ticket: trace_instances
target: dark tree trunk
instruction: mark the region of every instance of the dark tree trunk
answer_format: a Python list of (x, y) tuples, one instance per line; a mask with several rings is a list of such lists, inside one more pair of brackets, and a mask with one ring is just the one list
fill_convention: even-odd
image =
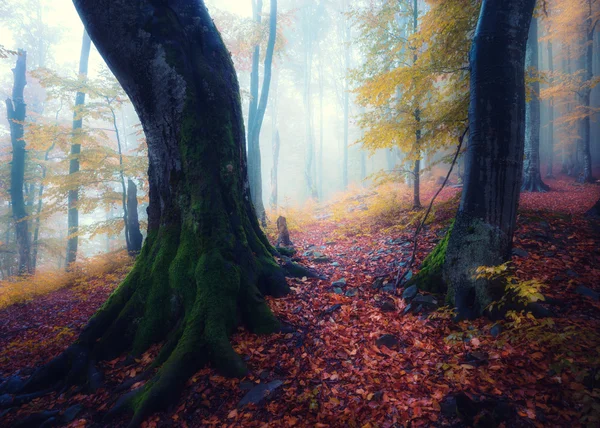
[(307, 188), (308, 196), (316, 200), (318, 199), (318, 193), (313, 172), (315, 160), (315, 153), (313, 131), (313, 115), (311, 86), (312, 82), (313, 46), (313, 31), (312, 24), (313, 22), (312, 5), (311, 1), (302, 8), (302, 19), (304, 46), (304, 53), (303, 100), (305, 112), (305, 138), (306, 142), (305, 151), (304, 177)]
[[(350, 101), (349, 97), (350, 93), (349, 83), (349, 79), (351, 56), (350, 46), (351, 31), (347, 16), (343, 14), (344, 24), (343, 32), (344, 50), (344, 71), (345, 75), (344, 80), (343, 109), (343, 140), (342, 173), (342, 187), (345, 191), (348, 187), (348, 170), (349, 148), (349, 127)], [(348, 12), (348, 7), (347, 2), (344, 2), (344, 11)]]
[(600, 199), (599, 199), (592, 208), (591, 208), (585, 213), (586, 217), (589, 217), (596, 218), (600, 217)]
[(420, 161), (418, 158), (414, 163), (413, 174), (414, 178), (413, 183), (413, 209), (418, 209), (422, 208), (420, 200)]
[(126, 279), (105, 304), (92, 318), (74, 345), (31, 377), (23, 391), (43, 389), (59, 380), (63, 382), (82, 381), (88, 370), (88, 362), (111, 358), (127, 350), (137, 357), (153, 343), (165, 342), (154, 364), (160, 369), (143, 387), (117, 405), (117, 409), (128, 409), (134, 412), (131, 426), (138, 426), (147, 415), (172, 403), (190, 376), (206, 363), (210, 362), (227, 375), (243, 375), (246, 371), (244, 363), (231, 347), (228, 338), (240, 320), (251, 332), (267, 333), (281, 328), (262, 296), (266, 294), (280, 296), (289, 291), (283, 272), (273, 259), (275, 251), (261, 230), (250, 198), (242, 113), (237, 78), (230, 56), (203, 2), (174, 0), (167, 3), (150, 0), (74, 0), (75, 5), (94, 43), (129, 96), (143, 125), (149, 151), (149, 179), (148, 236), (134, 267)]
[[(554, 154), (554, 99), (550, 98), (548, 102), (548, 155), (547, 174), (547, 178), (553, 178)], [(548, 67), (550, 74), (550, 85), (553, 85), (553, 75), (554, 71), (553, 56), (553, 47), (552, 42), (553, 41), (549, 40), (547, 45), (548, 61)]]
[(585, 78), (583, 92), (581, 99), (585, 111), (585, 115), (582, 120), (581, 127), (582, 138), (581, 147), (581, 158), (582, 168), (579, 177), (579, 181), (586, 183), (591, 183), (595, 181), (592, 172), (591, 141), (591, 95), (593, 74), (594, 40), (594, 33), (596, 22), (592, 20), (592, 1), (588, 0), (588, 16), (591, 17), (585, 21), (587, 25), (585, 51)]
[(18, 275), (31, 274), (31, 267), (29, 231), (24, 193), (24, 179), (26, 155), (23, 124), (26, 117), (26, 105), (24, 99), (24, 88), (26, 84), (26, 52), (19, 49), (16, 65), (13, 70), (14, 82), (12, 93), (12, 101), (9, 97), (6, 101), (7, 117), (10, 126), (12, 151), (10, 192), (13, 218), (15, 222), (16, 239), (18, 251)]
[(128, 251), (131, 255), (135, 255), (139, 253), (142, 247), (143, 237), (140, 228), (138, 216), (137, 185), (130, 179), (128, 179), (127, 188), (127, 200), (126, 204), (127, 208), (127, 229), (128, 237), (127, 241), (128, 247)]
[(550, 188), (542, 181), (540, 167), (540, 138), (541, 116), (540, 89), (540, 84), (537, 77), (539, 73), (538, 34), (538, 30), (537, 19), (533, 18), (531, 22), (527, 43), (525, 67), (533, 81), (530, 86), (530, 100), (526, 103), (525, 122), (525, 139), (523, 180), (521, 190), (527, 192), (545, 192)]
[[(79, 220), (78, 204), (80, 188), (76, 187), (68, 191), (68, 236), (65, 266), (68, 270), (72, 263), (76, 261), (78, 246)], [(80, 166), (79, 155), (81, 150), (80, 135), (83, 122), (81, 115), (81, 107), (85, 102), (85, 93), (81, 92), (77, 92), (76, 96), (73, 126), (73, 142), (71, 147), (69, 171), (69, 175), (74, 175), (79, 173)], [(87, 78), (89, 57), (91, 46), (91, 40), (86, 30), (84, 30), (79, 66), (79, 77)]]
[[(137, 253), (141, 248), (141, 241), (137, 250), (132, 250), (132, 244), (130, 241), (129, 220), (130, 216), (128, 212), (129, 207), (128, 192), (129, 189), (126, 185), (125, 180), (123, 158), (122, 147), (119, 129), (118, 130), (116, 115), (114, 109), (110, 104), (110, 100), (107, 98), (106, 100), (109, 106), (111, 112), (113, 123), (113, 128), (115, 132), (117, 143), (119, 158), (119, 176), (121, 184), (121, 194), (123, 214), (124, 230), (126, 245), (129, 253)], [(134, 183), (129, 180), (132, 185)], [(137, 208), (137, 201), (136, 203), (136, 210)], [(136, 214), (136, 220), (137, 218), (137, 212)], [(139, 223), (138, 228), (139, 230)]]
[[(415, 140), (415, 150), (417, 159), (415, 161), (413, 171), (414, 180), (413, 183), (413, 209), (421, 209), (420, 194), (420, 153), (421, 155), (420, 143), (422, 131), (421, 130), (421, 112), (419, 107), (417, 107), (414, 112), (414, 116), (416, 125)], [(413, 16), (414, 34), (416, 34), (418, 30), (418, 19), (419, 15), (418, 4), (418, 0), (413, 0)], [(413, 64), (417, 64), (418, 56), (415, 49), (413, 57)]]
[(525, 123), (525, 55), (528, 32), (536, 0), (484, 0), (471, 52), (471, 99), (469, 111), (470, 142), (467, 153), (468, 170), (465, 180), (461, 202), (447, 246), (444, 267), (444, 277), (449, 289), (449, 301), (456, 305), (459, 318), (480, 316), (489, 304), (503, 293), (484, 280), (476, 280), (473, 276), (473, 270), (480, 266), (497, 266), (510, 259), (512, 240), (515, 226), (522, 171)]
[[(276, 28), (277, 24), (277, 0), (271, 0), (269, 33), (269, 37), (267, 47), (264, 64), (264, 75), (262, 89), (258, 103), (258, 62), (260, 51), (259, 45), (255, 46), (253, 54), (253, 66), (251, 82), (251, 101), (249, 113), (248, 130), (248, 168), (252, 200), (259, 218), (263, 224), (266, 224), (266, 215), (262, 198), (262, 179), (260, 145), (260, 134), (268, 101), (272, 70), (272, 64), (277, 32)], [(258, 0), (255, 12), (255, 21), (260, 25), (261, 21), (262, 5), (262, 0)]]

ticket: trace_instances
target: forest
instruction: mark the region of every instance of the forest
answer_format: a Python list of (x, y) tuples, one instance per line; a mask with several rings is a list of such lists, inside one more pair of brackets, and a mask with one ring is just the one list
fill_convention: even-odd
[(0, 427), (358, 427), (600, 427), (600, 0), (0, 0), (0, 171)]

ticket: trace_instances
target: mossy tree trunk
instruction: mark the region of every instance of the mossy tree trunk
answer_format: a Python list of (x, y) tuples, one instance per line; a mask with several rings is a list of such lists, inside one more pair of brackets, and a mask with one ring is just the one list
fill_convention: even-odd
[(279, 296), (289, 292), (283, 273), (272, 257), (274, 252), (260, 228), (250, 197), (242, 115), (237, 77), (230, 57), (203, 2), (135, 0), (74, 0), (75, 5), (93, 41), (135, 106), (147, 138), (149, 154), (149, 180), (148, 237), (131, 273), (90, 321), (74, 345), (61, 356), (37, 372), (28, 382), (27, 389), (38, 390), (54, 384), (58, 378), (69, 383), (87, 376), (89, 361), (111, 358), (124, 352), (140, 355), (153, 343), (166, 342), (154, 364), (161, 367), (155, 376), (117, 407), (134, 411), (131, 426), (137, 426), (149, 414), (172, 402), (189, 377), (206, 363), (211, 363), (227, 375), (243, 375), (246, 369), (242, 359), (232, 350), (228, 337), (240, 321), (253, 333), (275, 332), (281, 327), (262, 296), (267, 294)]
[(496, 266), (509, 259), (516, 220), (517, 206), (520, 190), (522, 172), (525, 124), (525, 50), (535, 0), (484, 0), (471, 52), (471, 99), (469, 111), (469, 142), (466, 160), (469, 166), (466, 176), (461, 202), (447, 245), (443, 274), (460, 318), (480, 316), (486, 307), (503, 292), (485, 281), (474, 279), (474, 270), (480, 266)]

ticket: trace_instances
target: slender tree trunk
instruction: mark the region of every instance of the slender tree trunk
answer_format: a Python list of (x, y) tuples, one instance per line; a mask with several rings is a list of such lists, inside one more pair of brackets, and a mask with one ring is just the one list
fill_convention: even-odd
[(108, 103), (111, 113), (113, 122), (113, 127), (115, 132), (117, 143), (119, 158), (119, 176), (122, 188), (121, 196), (122, 202), (123, 215), (124, 231), (126, 243), (126, 247), (129, 253), (135, 253), (132, 247), (132, 243), (130, 241), (129, 222), (128, 205), (127, 192), (128, 188), (125, 183), (124, 167), (123, 160), (122, 147), (119, 129), (118, 128), (116, 115), (113, 108), (110, 104), (110, 99), (106, 98), (106, 102)]
[[(344, 29), (343, 27), (344, 59), (344, 83), (343, 106), (344, 121), (343, 126), (344, 136), (343, 145), (342, 168), (342, 187), (345, 191), (348, 187), (348, 170), (349, 148), (349, 112), (350, 102), (349, 75), (351, 64), (351, 31), (347, 16), (344, 13), (343, 18)], [(347, 1), (344, 1), (343, 6), (346, 13), (349, 9)]]
[(280, 141), (280, 137), (279, 132), (280, 131), (276, 130), (273, 136), (272, 148), (273, 154), (273, 164), (271, 172), (271, 196), (270, 201), (271, 207), (274, 212), (277, 210), (278, 204), (278, 165), (279, 161)]
[(595, 181), (592, 172), (591, 141), (591, 83), (593, 78), (594, 36), (594, 30), (597, 22), (592, 22), (592, 1), (588, 0), (588, 16), (590, 17), (587, 21), (585, 60), (585, 86), (583, 90), (582, 103), (585, 110), (585, 115), (582, 120), (582, 160), (582, 171), (579, 180), (585, 183), (591, 183)]
[(541, 118), (540, 85), (538, 78), (539, 70), (538, 31), (537, 19), (533, 17), (529, 30), (525, 67), (530, 76), (533, 81), (530, 85), (530, 99), (526, 105), (524, 162), (523, 181), (521, 190), (527, 192), (545, 192), (550, 188), (542, 181), (540, 167), (540, 140)]
[(469, 168), (465, 180), (461, 202), (447, 245), (444, 268), (444, 278), (449, 288), (449, 299), (457, 308), (459, 318), (480, 316), (489, 304), (500, 296), (504, 290), (496, 288), (487, 281), (474, 279), (473, 272), (478, 266), (497, 266), (510, 259), (512, 240), (515, 227), (522, 172), (525, 123), (525, 55), (528, 32), (536, 0), (484, 0), (471, 51), (471, 100), (469, 110), (470, 141), (467, 153)]
[(59, 381), (64, 385), (87, 377), (90, 362), (113, 358), (127, 351), (138, 357), (154, 343), (164, 343), (153, 367), (161, 367), (143, 387), (119, 402), (114, 410), (130, 410), (135, 412), (130, 426), (138, 426), (148, 414), (158, 411), (172, 403), (191, 375), (209, 361), (226, 374), (242, 376), (246, 371), (244, 363), (231, 347), (228, 337), (236, 328), (238, 321), (255, 333), (279, 331), (280, 326), (263, 298), (265, 294), (280, 296), (289, 291), (282, 270), (273, 259), (275, 252), (262, 231), (250, 198), (242, 113), (237, 77), (229, 54), (203, 2), (156, 2), (152, 0), (75, 0), (75, 5), (96, 46), (132, 101), (141, 121), (147, 139), (149, 158), (149, 179), (148, 236), (134, 267), (124, 282), (94, 316), (73, 345), (63, 354), (35, 373), (22, 390), (41, 390)]
[(311, 89), (312, 79), (313, 47), (312, 20), (312, 12), (311, 14), (312, 3), (309, 3), (302, 8), (302, 19), (304, 42), (304, 83), (303, 96), (305, 115), (305, 137), (306, 141), (305, 154), (305, 169), (304, 173), (308, 194), (312, 198), (318, 200), (318, 194), (313, 172), (314, 166), (314, 142), (312, 124), (312, 117), (313, 113), (312, 104), (312, 93)]
[(18, 274), (23, 275), (31, 273), (31, 265), (29, 233), (24, 193), (25, 183), (24, 179), (26, 158), (26, 153), (24, 137), (24, 123), (26, 116), (26, 105), (24, 99), (24, 89), (26, 85), (26, 66), (27, 56), (25, 51), (19, 49), (16, 65), (13, 71), (14, 81), (11, 98), (6, 99), (7, 117), (10, 126), (12, 151), (10, 192), (13, 218), (15, 222), (15, 232), (18, 251)]
[[(553, 172), (554, 160), (554, 99), (551, 97), (548, 101), (548, 153), (547, 178), (554, 178)], [(548, 62), (548, 67), (550, 74), (550, 85), (553, 86), (553, 75), (554, 71), (553, 56), (553, 48), (552, 41), (548, 40), (547, 46)]]
[[(79, 196), (79, 186), (68, 191), (68, 239), (65, 266), (68, 270), (72, 263), (76, 261), (78, 246), (79, 220), (78, 204)], [(71, 147), (69, 171), (69, 175), (75, 175), (79, 173), (80, 166), (79, 155), (81, 150), (80, 135), (83, 122), (81, 115), (81, 107), (85, 102), (85, 93), (81, 92), (77, 92), (76, 96), (73, 126), (73, 142)], [(79, 65), (79, 76), (84, 79), (87, 77), (89, 57), (91, 46), (91, 40), (86, 30), (84, 30)]]
[[(259, 102), (251, 101), (250, 112), (254, 111), (251, 118), (249, 114), (248, 147), (248, 163), (252, 200), (259, 218), (264, 226), (266, 223), (266, 215), (262, 198), (262, 177), (260, 147), (260, 134), (268, 101), (272, 70), (272, 64), (277, 32), (276, 28), (277, 24), (277, 0), (271, 0), (269, 34), (264, 64), (264, 77)], [(261, 48), (257, 45), (255, 48), (253, 56), (253, 66), (251, 87), (252, 100), (256, 100), (258, 96), (258, 56)], [(255, 12), (255, 20), (259, 26), (261, 22), (262, 4), (262, 0), (258, 0)]]
[(127, 192), (127, 227), (126, 231), (128, 235), (127, 244), (128, 242), (128, 251), (130, 255), (137, 255), (142, 248), (143, 236), (140, 230), (140, 226), (138, 216), (137, 185), (130, 179), (128, 179)]
[(323, 198), (323, 183), (324, 179), (323, 166), (323, 157), (324, 135), (324, 108), (323, 104), (324, 98), (324, 85), (322, 52), (319, 46), (319, 116), (320, 114), (319, 123), (319, 144), (317, 164), (318, 168), (317, 181), (318, 193), (321, 198)]
[[(419, 107), (417, 107), (414, 112), (414, 116), (416, 125), (415, 138), (415, 151), (416, 159), (414, 164), (413, 173), (414, 178), (413, 185), (413, 209), (421, 209), (420, 194), (420, 159), (421, 151), (420, 147), (421, 133), (421, 112)], [(418, 33), (418, 21), (419, 15), (418, 4), (418, 0), (413, 0), (413, 16), (414, 34)], [(413, 57), (413, 64), (417, 64), (418, 58), (416, 48)]]

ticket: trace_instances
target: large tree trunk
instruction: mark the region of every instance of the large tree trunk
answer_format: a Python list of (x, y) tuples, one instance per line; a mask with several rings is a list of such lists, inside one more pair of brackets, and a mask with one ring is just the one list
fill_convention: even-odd
[(26, 105), (24, 99), (24, 88), (26, 84), (26, 52), (19, 49), (16, 65), (13, 69), (14, 81), (12, 92), (12, 101), (9, 97), (6, 101), (7, 117), (10, 126), (12, 149), (12, 154), (10, 182), (10, 192), (13, 218), (15, 222), (16, 237), (18, 252), (18, 275), (31, 274), (31, 265), (29, 232), (24, 194), (24, 179), (26, 155), (23, 124), (26, 117)]
[[(268, 101), (272, 70), (273, 57), (276, 39), (277, 7), (277, 0), (271, 0), (269, 33), (269, 37), (267, 47), (264, 64), (264, 77), (259, 102), (258, 99), (258, 62), (260, 50), (259, 45), (255, 46), (253, 54), (253, 66), (251, 82), (251, 101), (249, 113), (248, 130), (248, 167), (251, 190), (250, 191), (257, 214), (262, 223), (266, 224), (266, 215), (262, 198), (262, 179), (260, 145), (260, 134)], [(262, 0), (258, 0), (255, 10), (255, 21), (259, 26), (261, 22), (262, 4)]]
[(128, 237), (127, 241), (129, 254), (134, 255), (138, 254), (142, 248), (143, 236), (140, 229), (138, 214), (137, 187), (131, 179), (128, 179), (127, 190), (127, 200), (126, 204), (127, 208), (127, 227), (126, 232), (128, 233)]
[(531, 22), (528, 38), (526, 52), (526, 59), (525, 66), (532, 80), (530, 87), (530, 99), (526, 104), (525, 125), (524, 169), (523, 174), (522, 191), (531, 192), (545, 192), (550, 188), (542, 181), (540, 167), (540, 139), (541, 117), (540, 88), (540, 84), (538, 79), (539, 69), (538, 38), (538, 28), (537, 19), (533, 18)]
[[(420, 143), (422, 131), (421, 130), (421, 112), (419, 107), (417, 107), (414, 112), (414, 116), (416, 125), (415, 138), (415, 149), (416, 159), (414, 164), (413, 173), (414, 178), (413, 185), (413, 209), (421, 209), (420, 194), (420, 173), (421, 175), (420, 166), (420, 158), (421, 152)], [(414, 34), (417, 34), (418, 30), (418, 19), (419, 17), (418, 0), (413, 0), (413, 26)], [(416, 49), (413, 58), (413, 64), (416, 65), (418, 57)]]
[[(78, 246), (79, 220), (78, 204), (80, 188), (76, 187), (68, 191), (68, 236), (65, 266), (68, 270), (72, 263), (76, 261)], [(79, 157), (81, 149), (80, 138), (80, 134), (83, 122), (81, 115), (81, 107), (85, 102), (85, 92), (77, 92), (76, 97), (73, 126), (73, 142), (71, 147), (69, 171), (69, 175), (74, 175), (79, 173), (80, 166)], [(91, 46), (91, 40), (86, 30), (84, 30), (79, 66), (79, 74), (80, 78), (87, 78), (89, 57)]]
[(58, 380), (66, 382), (80, 380), (88, 370), (88, 362), (114, 357), (127, 350), (137, 357), (153, 343), (165, 342), (154, 366), (161, 366), (155, 376), (133, 395), (121, 402), (116, 407), (135, 411), (131, 426), (137, 426), (150, 413), (165, 407), (175, 399), (189, 377), (206, 363), (210, 362), (227, 375), (243, 375), (246, 370), (242, 360), (231, 347), (228, 338), (240, 320), (251, 332), (266, 333), (281, 329), (262, 295), (280, 296), (289, 291), (282, 270), (274, 261), (274, 250), (261, 230), (250, 197), (242, 115), (237, 78), (230, 56), (203, 2), (135, 0), (74, 0), (75, 5), (94, 43), (130, 98), (143, 125), (149, 151), (149, 180), (148, 237), (131, 273), (90, 321), (76, 342), (66, 352), (33, 375), (24, 390), (43, 389)]
[(444, 266), (444, 278), (449, 288), (449, 299), (457, 308), (459, 318), (479, 316), (504, 291), (496, 289), (487, 281), (474, 279), (474, 270), (480, 266), (495, 266), (509, 260), (515, 224), (522, 172), (525, 122), (525, 78), (524, 67), (527, 36), (536, 0), (484, 0), (471, 52), (471, 98), (469, 112), (470, 141), (467, 153), (468, 168), (459, 209), (448, 241)]

